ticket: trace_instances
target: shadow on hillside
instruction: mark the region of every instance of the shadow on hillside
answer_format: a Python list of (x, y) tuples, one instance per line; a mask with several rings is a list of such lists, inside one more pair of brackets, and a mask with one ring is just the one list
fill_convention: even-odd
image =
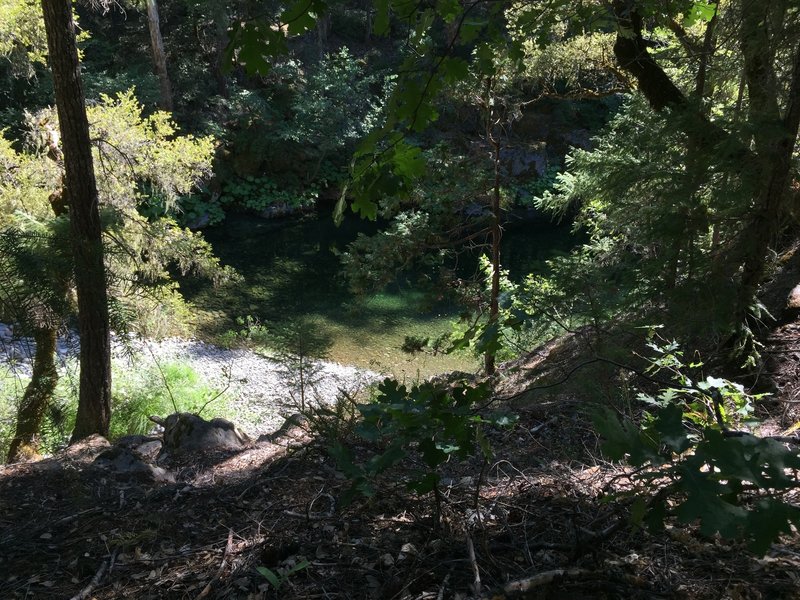
[[(349, 506), (340, 501), (349, 485), (321, 446), (311, 439), (293, 447), (262, 445), (235, 454), (203, 455), (172, 463), (179, 482), (161, 487), (115, 479), (92, 470), (78, 460), (21, 465), (0, 472), (0, 519), (4, 525), (0, 538), (0, 598), (63, 598), (78, 594), (106, 564), (91, 598), (347, 598), (362, 599), (482, 597), (512, 581), (544, 573), (528, 596), (540, 598), (716, 598), (751, 590), (770, 598), (793, 598), (793, 567), (776, 560), (766, 568), (735, 544), (724, 546), (688, 530), (652, 535), (627, 525), (627, 515), (600, 501), (602, 488), (621, 472), (612, 465), (595, 461), (597, 438), (573, 404), (551, 405), (546, 414), (537, 406), (519, 407), (520, 419), (513, 429), (485, 431), (497, 457), (487, 466), (477, 459), (448, 463), (443, 467), (439, 519), (431, 493), (419, 497), (404, 485), (416, 465), (396, 468), (377, 482), (378, 493), (369, 499), (356, 497)], [(373, 447), (359, 442), (350, 446), (358, 460), (369, 460)], [(281, 590), (276, 592), (258, 567), (277, 575)]]

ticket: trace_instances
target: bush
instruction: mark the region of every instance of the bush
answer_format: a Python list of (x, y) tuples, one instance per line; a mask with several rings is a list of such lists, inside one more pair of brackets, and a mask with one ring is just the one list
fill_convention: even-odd
[[(73, 427), (77, 408), (77, 361), (69, 361), (63, 368), (52, 401), (48, 407), (40, 431), (38, 449), (42, 454), (51, 454), (66, 446)], [(15, 431), (18, 407), (30, 379), (13, 373), (10, 369), (0, 370), (0, 461), (5, 461), (10, 443)]]
[(698, 524), (702, 535), (746, 540), (753, 552), (763, 555), (782, 533), (790, 534), (800, 526), (800, 510), (792, 497), (800, 485), (797, 475), (800, 464), (800, 451), (784, 443), (792, 439), (755, 436), (747, 431), (734, 431), (729, 427), (747, 423), (751, 416), (756, 397), (747, 394), (741, 386), (721, 378), (694, 376), (702, 364), (685, 365), (676, 343), (662, 344), (651, 338), (650, 346), (656, 353), (647, 372), (660, 377), (667, 375), (672, 382), (655, 394), (640, 394), (638, 399), (647, 405), (639, 425), (628, 417), (620, 419), (614, 410), (605, 407), (595, 413), (595, 425), (604, 438), (603, 451), (612, 460), (626, 460), (634, 469), (629, 476), (633, 486), (615, 495), (624, 499), (634, 497), (630, 516), (634, 523), (646, 525), (652, 530), (664, 529), (665, 518), (673, 517), (683, 524)]
[(301, 209), (313, 207), (320, 191), (315, 187), (301, 188), (282, 185), (273, 178), (266, 176), (257, 177), (249, 176), (248, 177), (230, 180), (223, 186), (223, 195), (219, 198), (222, 205), (233, 204), (249, 210), (259, 212), (273, 206), (295, 209)]
[(438, 506), (440, 498), (439, 487), (442, 467), (452, 459), (461, 460), (476, 456), (487, 462), (492, 456), (491, 448), (483, 430), (484, 426), (510, 425), (516, 420), (515, 416), (499, 414), (483, 417), (476, 407), (486, 402), (490, 392), (487, 384), (472, 385), (464, 383), (448, 386), (429, 381), (409, 388), (392, 379), (387, 379), (377, 386), (377, 395), (373, 403), (357, 406), (363, 418), (355, 433), (378, 450), (367, 460), (361, 463), (349, 448), (340, 443), (335, 444), (329, 450), (341, 470), (351, 481), (351, 488), (345, 495), (346, 500), (357, 494), (372, 497), (379, 489), (374, 480), (392, 468), (402, 465), (406, 467), (405, 478), (408, 488), (420, 494), (433, 492)]
[(17, 405), (19, 400), (22, 396), (27, 381), (15, 376), (10, 369), (4, 367), (0, 369), (0, 455), (3, 461), (7, 454), (11, 439), (14, 433), (14, 429), (17, 411)]
[(216, 225), (222, 222), (225, 218), (225, 207), (227, 203), (225, 198), (221, 197), (217, 199), (203, 194), (193, 194), (179, 198), (179, 204), (181, 212), (180, 217), (180, 223), (187, 226), (201, 221), (205, 218), (208, 218), (207, 225)]
[(380, 76), (367, 73), (366, 63), (352, 56), (347, 48), (343, 47), (336, 53), (326, 55), (315, 67), (308, 70), (307, 74), (299, 69), (293, 76), (299, 87), (291, 106), (292, 116), (281, 133), (282, 138), (307, 145), (316, 152), (320, 164), (325, 156), (345, 149), (381, 123), (382, 101), (372, 90), (381, 86)]

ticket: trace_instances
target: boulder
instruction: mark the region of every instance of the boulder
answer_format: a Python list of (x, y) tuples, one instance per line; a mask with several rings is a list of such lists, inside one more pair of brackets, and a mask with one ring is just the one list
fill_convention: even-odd
[(119, 438), (114, 445), (129, 449), (136, 455), (143, 460), (150, 462), (154, 461), (162, 448), (163, 443), (159, 438), (142, 435), (130, 435)]
[(94, 467), (109, 472), (118, 478), (135, 480), (144, 483), (174, 483), (175, 479), (173, 475), (164, 469), (146, 462), (131, 448), (124, 445), (116, 445), (99, 454), (94, 462)]
[(59, 454), (59, 458), (66, 459), (72, 461), (81, 461), (94, 460), (98, 455), (111, 446), (107, 439), (97, 434), (93, 434), (67, 447), (64, 451)]
[(233, 423), (220, 417), (207, 421), (198, 415), (190, 413), (175, 413), (163, 419), (159, 417), (149, 417), (164, 428), (162, 455), (164, 450), (204, 451), (211, 450), (240, 450), (250, 444), (250, 438)]
[(513, 177), (528, 176), (542, 177), (546, 174), (549, 161), (547, 155), (547, 148), (545, 143), (531, 144), (521, 147), (507, 147), (501, 150), (500, 159), (506, 172)]
[(784, 321), (789, 321), (797, 319), (800, 314), (800, 284), (797, 284), (790, 292), (788, 296), (786, 306), (783, 313)]
[(209, 213), (205, 212), (191, 219), (186, 222), (186, 227), (192, 230), (202, 229), (208, 226), (210, 222), (211, 218)]

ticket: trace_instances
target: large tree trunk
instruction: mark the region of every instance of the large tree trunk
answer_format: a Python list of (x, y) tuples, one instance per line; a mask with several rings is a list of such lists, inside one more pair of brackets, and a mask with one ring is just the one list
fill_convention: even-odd
[(79, 402), (75, 428), (72, 435), (72, 443), (94, 433), (107, 436), (110, 418), (111, 369), (110, 364), (110, 331), (107, 293), (97, 189), (94, 173), (90, 139), (70, 0), (42, 0), (42, 5), (59, 120), (65, 165), (65, 194), (69, 208), (72, 247), (78, 303), (78, 315), (80, 342), (80, 379)]
[[(725, 254), (728, 270), (740, 278), (739, 294), (730, 300), (732, 325), (742, 322), (752, 304), (759, 286), (765, 274), (769, 249), (779, 231), (782, 214), (785, 208), (792, 153), (797, 138), (800, 121), (800, 48), (796, 50), (794, 74), (784, 116), (780, 115), (774, 60), (780, 34), (778, 25), (783, 20), (779, 12), (787, 9), (783, 2), (753, 2), (741, 0), (741, 44), (745, 67), (744, 79), (747, 84), (750, 113), (749, 117), (754, 130), (754, 151), (747, 147), (690, 105), (683, 93), (649, 54), (648, 45), (642, 34), (644, 22), (636, 0), (614, 0), (612, 4), (620, 29), (614, 49), (619, 64), (636, 78), (640, 90), (655, 110), (678, 109), (690, 144), (700, 153), (724, 152), (740, 162), (740, 175), (751, 182), (753, 193), (753, 210), (747, 216), (746, 234), (741, 235), (736, 248)], [(702, 77), (695, 85), (701, 92), (706, 86)], [(712, 38), (710, 33), (705, 46), (712, 47)]]
[(172, 112), (174, 108), (173, 101), (172, 88), (167, 69), (167, 64), (163, 41), (161, 33), (158, 6), (156, 0), (146, 0), (147, 17), (154, 63), (155, 68), (159, 79), (161, 100), (161, 107), (165, 110)]
[(228, 80), (225, 71), (225, 49), (229, 42), (228, 30), (229, 24), (229, 19), (226, 6), (221, 3), (215, 13), (214, 20), (214, 24), (216, 31), (216, 54), (212, 69), (217, 84), (218, 92), (222, 98), (229, 98)]
[(33, 336), (36, 344), (31, 381), (25, 391), (17, 415), (15, 434), (11, 441), (7, 457), (8, 463), (36, 455), (38, 451), (38, 444), (37, 440), (44, 417), (58, 381), (58, 374), (54, 358), (56, 353), (57, 329), (44, 327), (34, 329)]
[(778, 84), (774, 66), (775, 44), (773, 38), (780, 33), (774, 30), (775, 14), (771, 14), (769, 2), (743, 5), (742, 34), (742, 51), (744, 58), (744, 71), (749, 101), (749, 118), (754, 130), (754, 144), (758, 155), (756, 189), (750, 225), (740, 245), (740, 254), (743, 267), (738, 309), (741, 314), (746, 314), (766, 270), (769, 249), (779, 232), (781, 220), (785, 213), (792, 154), (797, 140), (800, 123), (800, 46), (795, 50), (793, 75), (784, 115), (781, 115), (778, 99)]
[(316, 24), (317, 22), (317, 29), (318, 47), (320, 56), (324, 56), (328, 47), (328, 39), (331, 27), (331, 17), (330, 12), (325, 12), (325, 13), (317, 17)]

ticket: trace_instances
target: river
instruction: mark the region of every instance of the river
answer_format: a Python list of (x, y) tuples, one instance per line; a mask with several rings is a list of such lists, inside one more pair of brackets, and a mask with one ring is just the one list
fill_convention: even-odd
[[(315, 352), (337, 362), (389, 373), (410, 380), (453, 369), (476, 370), (480, 362), (470, 355), (409, 356), (399, 350), (406, 336), (432, 337), (449, 331), (459, 315), (459, 307), (444, 303), (435, 303), (407, 282), (400, 281), (381, 293), (360, 299), (353, 296), (339, 272), (339, 261), (332, 248), (342, 249), (360, 233), (372, 233), (378, 228), (376, 224), (350, 216), (337, 229), (329, 212), (297, 218), (266, 220), (243, 214), (231, 214), (222, 225), (204, 230), (204, 234), (224, 264), (234, 267), (243, 277), (242, 281), (217, 288), (195, 281), (182, 281), (182, 288), (197, 317), (199, 336), (217, 342), (225, 332), (235, 328), (236, 317), (253, 316), (269, 331), (276, 331), (291, 323), (313, 341)], [(514, 280), (519, 280), (555, 253), (566, 251), (576, 243), (567, 225), (557, 225), (540, 218), (515, 218), (507, 224), (503, 238), (503, 264)]]

